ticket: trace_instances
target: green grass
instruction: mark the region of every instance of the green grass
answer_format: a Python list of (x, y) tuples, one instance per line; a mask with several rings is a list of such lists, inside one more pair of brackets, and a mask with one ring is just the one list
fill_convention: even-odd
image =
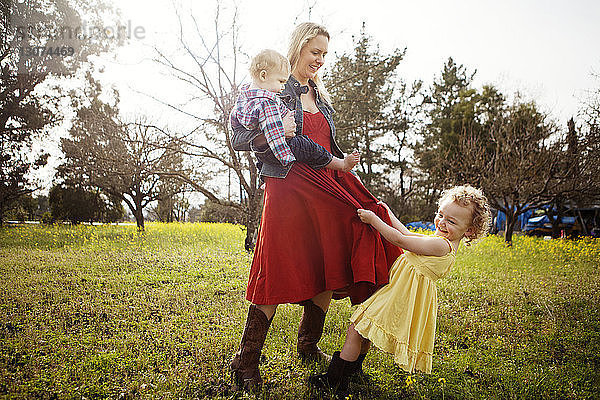
[[(251, 256), (243, 250), (244, 232), (237, 226), (222, 224), (149, 224), (145, 233), (138, 233), (134, 226), (16, 227), (0, 229), (0, 398), (255, 398), (254, 394), (230, 393), (228, 364), (232, 353), (237, 349), (248, 307), (244, 293)], [(352, 383), (353, 399), (395, 399), (399, 397), (447, 399), (599, 398), (600, 388), (600, 240), (561, 241), (516, 237), (512, 248), (505, 247), (500, 238), (491, 237), (474, 246), (460, 249), (457, 265), (450, 275), (438, 283), (440, 301), (433, 373), (408, 376), (392, 363), (391, 357), (376, 350), (371, 352), (365, 363), (366, 376)], [(295, 346), (300, 308), (292, 304), (279, 307), (268, 337), (261, 369), (268, 386), (257, 398), (305, 399), (317, 396), (306, 384), (306, 378), (324, 366), (304, 366), (296, 359)], [(332, 303), (320, 347), (329, 352), (341, 348), (351, 307), (345, 300)]]

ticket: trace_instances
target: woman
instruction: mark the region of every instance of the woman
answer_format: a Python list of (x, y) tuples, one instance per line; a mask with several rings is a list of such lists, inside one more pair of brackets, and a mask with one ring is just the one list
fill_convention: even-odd
[[(339, 298), (350, 296), (353, 303), (361, 302), (380, 286), (387, 283), (389, 266), (399, 256), (399, 250), (383, 241), (377, 232), (361, 222), (356, 215), (356, 208), (369, 208), (389, 223), (388, 213), (352, 174), (325, 169), (315, 170), (301, 163), (294, 163), (288, 166), (264, 164), (260, 173), (266, 180), (265, 196), (260, 230), (250, 274), (246, 297), (251, 303), (240, 347), (231, 364), (235, 388), (254, 388), (262, 383), (258, 365), (262, 348), (278, 303), (300, 303), (304, 308), (298, 332), (297, 350), (302, 360), (320, 360), (329, 358), (316, 346), (322, 335), (325, 316), (332, 297)], [(288, 56), (293, 71), (280, 98), (289, 108), (295, 110), (296, 134), (305, 134), (336, 156), (343, 159), (343, 154), (335, 140), (335, 130), (328, 96), (318, 74), (328, 50), (329, 35), (325, 28), (313, 23), (302, 23), (293, 31)], [(248, 132), (246, 143), (234, 143), (235, 150), (248, 150), (253, 133)]]

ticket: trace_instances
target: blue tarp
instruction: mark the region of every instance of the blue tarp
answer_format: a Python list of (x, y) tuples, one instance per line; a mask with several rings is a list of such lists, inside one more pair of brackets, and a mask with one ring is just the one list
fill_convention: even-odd
[[(506, 216), (504, 212), (499, 211), (495, 220), (495, 226), (496, 230), (501, 231), (505, 230)], [(519, 226), (521, 230), (523, 230), (529, 218), (532, 214), (534, 210), (529, 210), (519, 215), (517, 220), (519, 224), (514, 226)]]
[[(526, 225), (523, 229), (524, 231), (528, 231), (544, 227), (545, 224), (551, 225), (550, 219), (546, 214), (541, 216), (529, 218)], [(570, 227), (574, 225), (576, 221), (576, 217), (561, 217), (561, 224), (565, 225), (566, 227)]]
[(430, 230), (435, 231), (435, 227), (433, 223), (431, 222), (415, 221), (417, 222), (412, 222), (405, 225), (409, 228), (417, 229)]

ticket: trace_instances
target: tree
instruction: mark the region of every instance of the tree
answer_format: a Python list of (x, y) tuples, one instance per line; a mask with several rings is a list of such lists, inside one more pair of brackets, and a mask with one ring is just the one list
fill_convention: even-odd
[[(577, 151), (580, 160), (579, 171), (582, 177), (581, 179), (586, 182), (586, 191), (584, 194), (588, 202), (598, 204), (600, 201), (600, 86), (590, 93), (589, 99), (584, 103), (579, 116), (583, 123), (582, 123), (579, 147)], [(600, 84), (600, 75), (595, 75), (595, 76)]]
[(565, 135), (561, 137), (562, 147), (558, 146), (557, 150), (560, 156), (551, 187), (546, 196), (548, 206), (543, 209), (552, 225), (552, 237), (557, 238), (560, 236), (560, 225), (565, 212), (570, 208), (577, 208), (578, 205), (586, 201), (586, 192), (588, 192), (589, 181), (584, 176), (581, 172), (583, 165), (582, 154), (579, 150), (581, 146), (581, 139), (577, 132), (573, 118), (567, 122), (567, 131)]
[[(336, 127), (336, 137), (341, 147), (347, 151), (358, 149), (361, 154), (361, 161), (357, 172), (364, 184), (376, 194), (381, 194), (386, 186), (386, 179), (382, 172), (388, 163), (385, 151), (390, 149), (383, 139), (392, 139), (389, 135), (392, 132), (400, 136), (394, 136), (395, 144), (402, 147), (405, 143), (405, 137), (400, 134), (406, 132), (405, 121), (393, 113), (393, 97), (396, 86), (395, 72), (406, 51), (397, 49), (389, 55), (381, 55), (378, 47), (372, 50), (371, 39), (366, 33), (364, 22), (360, 34), (356, 42), (353, 53), (342, 54), (336, 62), (326, 80), (336, 112), (334, 116)], [(400, 148), (397, 154), (401, 159)]]
[(231, 207), (227, 207), (208, 200), (200, 207), (199, 221), (205, 222), (226, 223), (239, 224), (243, 222), (244, 218), (243, 214), (237, 209)]
[[(81, 40), (69, 29), (83, 26), (80, 10), (84, 12), (92, 24), (101, 20), (98, 9), (103, 10), (102, 19), (111, 15), (111, 10), (100, 1), (89, 0), (81, 2), (66, 0), (26, 0), (22, 1), (3, 1), (0, 5), (0, 17), (2, 21), (0, 32), (0, 226), (3, 221), (4, 213), (16, 199), (36, 190), (28, 177), (32, 172), (46, 164), (48, 155), (44, 153), (32, 155), (31, 148), (33, 141), (48, 128), (57, 123), (60, 118), (56, 108), (61, 95), (59, 84), (45, 91), (35, 91), (41, 85), (58, 76), (71, 76), (90, 55), (109, 48), (119, 42), (98, 36), (95, 40)], [(58, 49), (59, 54), (48, 54), (47, 49)], [(39, 52), (40, 48), (44, 48), (44, 55)]]
[(49, 203), (53, 220), (69, 221), (74, 224), (97, 221), (102, 222), (115, 222), (123, 218), (124, 212), (120, 199), (110, 196), (104, 196), (100, 190), (87, 189), (80, 185), (75, 186), (71, 185), (54, 185), (49, 192)]
[(539, 111), (534, 101), (526, 102), (516, 93), (514, 103), (509, 104), (505, 96), (490, 84), (477, 91), (470, 87), (470, 76), (462, 68), (449, 61), (444, 68), (441, 81), (434, 84), (432, 92), (433, 106), (429, 111), (431, 121), (424, 131), (424, 139), (415, 151), (420, 166), (427, 178), (441, 190), (452, 184), (470, 183), (481, 186), (488, 196), (493, 207), (507, 215), (505, 238), (507, 244), (511, 245), (513, 231), (519, 215), (542, 207), (554, 223), (554, 235), (558, 236), (558, 226), (566, 206), (574, 206), (589, 194), (589, 183), (593, 173), (585, 172), (588, 164), (583, 159), (585, 142), (576, 131), (574, 121), (569, 121), (567, 132), (561, 132), (548, 115)]
[(13, 202), (10, 208), (4, 215), (9, 219), (17, 220), (23, 222), (26, 220), (33, 220), (35, 216), (38, 206), (38, 201), (30, 194), (25, 194)]
[[(553, 138), (558, 138), (558, 129), (548, 115), (540, 112), (534, 102), (522, 102), (518, 96), (513, 104), (494, 108), (485, 119), (474, 120), (469, 129), (462, 132), (457, 143), (455, 156), (444, 163), (438, 159), (448, 170), (445, 176), (448, 185), (467, 182), (482, 188), (493, 207), (505, 213), (506, 217), (505, 243), (512, 245), (512, 234), (519, 215), (529, 210), (548, 204), (548, 196), (557, 191), (561, 181), (557, 179), (561, 159), (562, 141)], [(484, 136), (481, 132), (481, 124), (490, 127)]]
[(159, 195), (156, 206), (151, 209), (153, 215), (158, 221), (170, 223), (171, 222), (185, 222), (187, 213), (188, 213), (190, 207), (189, 202), (184, 193), (179, 192), (174, 194), (170, 189), (165, 189), (161, 186), (159, 190)]
[[(540, 122), (537, 127), (545, 127), (546, 132), (540, 149), (534, 149), (533, 153), (538, 157), (536, 166), (531, 170), (537, 174), (537, 182), (531, 183), (529, 190), (532, 197), (526, 202), (530, 207), (523, 209), (542, 208), (552, 224), (552, 235), (555, 239), (561, 235), (560, 229), (562, 218), (567, 210), (591, 205), (600, 198), (600, 192), (598, 182), (598, 175), (600, 171), (597, 155), (599, 150), (598, 139), (594, 139), (593, 129), (588, 129), (587, 134), (581, 129), (577, 129), (573, 117), (567, 122), (565, 131), (559, 130), (549, 118), (540, 113), (544, 122)], [(543, 183), (542, 190), (535, 190), (537, 184)], [(497, 114), (499, 107), (495, 107), (491, 112)], [(487, 118), (488, 125), (494, 118)], [(582, 226), (585, 234), (587, 228)], [(534, 131), (533, 126), (528, 131)]]
[[(189, 100), (185, 105), (173, 104), (153, 96), (158, 101), (195, 121), (194, 127), (184, 134), (171, 135), (170, 140), (180, 146), (182, 153), (190, 158), (194, 163), (193, 173), (172, 172), (171, 176), (179, 178), (201, 193), (211, 202), (238, 210), (243, 214), (246, 231), (245, 247), (248, 251), (253, 248), (260, 217), (261, 202), (263, 192), (260, 188), (254, 156), (249, 152), (237, 152), (232, 148), (229, 127), (229, 115), (237, 97), (239, 87), (238, 64), (241, 53), (238, 43), (237, 16), (235, 12), (228, 26), (224, 30), (218, 2), (214, 20), (214, 38), (201, 33), (201, 26), (192, 11), (186, 20), (180, 10), (176, 10), (179, 27), (177, 40), (183, 55), (180, 59), (156, 48), (155, 62), (161, 66), (177, 81), (183, 84), (191, 95)], [(237, 180), (240, 188), (240, 201), (230, 200), (221, 189), (223, 185), (218, 182), (227, 173), (232, 173)], [(190, 39), (187, 33), (190, 27), (194, 33)]]
[(143, 119), (130, 123), (123, 122), (118, 115), (118, 92), (113, 92), (115, 104), (111, 105), (99, 100), (101, 86), (88, 73), (87, 97), (90, 103), (80, 106), (70, 132), (71, 137), (61, 139), (61, 147), (65, 157), (65, 163), (59, 167), (59, 173), (70, 182), (84, 182), (105, 192), (123, 201), (135, 217), (139, 230), (144, 230), (144, 208), (159, 197), (159, 185), (161, 176), (176, 176), (186, 171), (174, 170), (172, 162), (179, 149), (164, 132), (147, 123)]
[[(162, 222), (171, 222), (184, 220), (189, 204), (184, 195), (186, 191), (190, 190), (189, 185), (185, 184), (181, 179), (167, 175), (162, 175), (160, 179), (157, 190), (158, 192), (157, 204), (153, 211), (157, 219)], [(182, 149), (177, 149), (172, 146), (169, 152), (169, 157), (162, 157), (160, 168), (161, 170), (176, 171), (184, 171), (183, 162)]]
[(201, 222), (202, 220), (202, 215), (203, 211), (202, 207), (192, 206), (188, 211), (188, 222), (193, 223)]
[(415, 147), (416, 162), (424, 177), (419, 186), (432, 212), (440, 191), (453, 184), (469, 183), (480, 186), (488, 197), (492, 206), (507, 215), (505, 241), (511, 245), (514, 226), (520, 214), (547, 204), (551, 195), (556, 193), (564, 180), (560, 175), (563, 143), (555, 123), (545, 114), (539, 111), (534, 102), (524, 102), (518, 94), (513, 104), (508, 104), (506, 97), (490, 84), (479, 90), (470, 87), (475, 73), (468, 73), (465, 67), (457, 64), (450, 58), (444, 66), (441, 77), (435, 80), (426, 97), (426, 110), (429, 120), (424, 127), (421, 140)]
[(418, 169), (421, 177), (417, 184), (425, 205), (425, 214), (430, 215), (435, 211), (437, 199), (444, 183), (447, 170), (446, 165), (440, 164), (439, 159), (453, 159), (458, 156), (457, 147), (462, 132), (474, 129), (468, 126), (474, 121), (476, 102), (476, 91), (470, 87), (476, 72), (468, 72), (465, 66), (456, 64), (453, 59), (449, 58), (443, 67), (442, 73), (433, 83), (425, 95), (423, 105), (426, 116), (426, 122), (419, 133), (419, 140), (414, 146), (415, 165)]
[(43, 214), (49, 211), (48, 196), (42, 195), (38, 196), (34, 196), (31, 194), (26, 194), (14, 201), (12, 205), (6, 214), (6, 218), (22, 221), (28, 220), (29, 221), (40, 220)]
[(385, 163), (383, 171), (385, 180), (381, 194), (385, 201), (397, 214), (404, 219), (408, 218), (413, 213), (418, 200), (416, 183), (418, 176), (414, 171), (411, 161), (411, 144), (423, 119), (421, 94), (422, 82), (417, 80), (409, 87), (402, 81), (397, 88), (398, 96), (394, 102), (393, 117), (395, 123), (394, 129), (388, 132), (386, 136), (386, 141), (383, 145)]

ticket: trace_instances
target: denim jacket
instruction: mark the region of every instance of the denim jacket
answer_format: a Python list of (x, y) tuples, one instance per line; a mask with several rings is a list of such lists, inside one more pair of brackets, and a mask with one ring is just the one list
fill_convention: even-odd
[[(299, 96), (308, 88), (302, 86), (291, 74), (280, 96), (281, 100), (291, 110), (295, 110), (296, 135), (302, 134), (303, 118), (302, 104)], [(334, 109), (322, 99), (314, 82), (309, 80), (309, 85), (315, 90), (317, 107), (325, 117), (330, 127), (331, 133), (331, 153), (335, 156), (340, 158), (344, 157), (343, 153), (339, 147), (335, 140), (335, 128), (332, 117)], [(259, 131), (247, 131), (243, 127), (236, 129), (236, 135), (233, 135), (232, 147), (238, 151), (249, 151), (254, 150), (251, 145), (253, 139), (262, 133)], [(287, 167), (280, 164), (263, 163), (260, 174), (262, 176), (285, 178), (294, 163), (290, 163)]]

